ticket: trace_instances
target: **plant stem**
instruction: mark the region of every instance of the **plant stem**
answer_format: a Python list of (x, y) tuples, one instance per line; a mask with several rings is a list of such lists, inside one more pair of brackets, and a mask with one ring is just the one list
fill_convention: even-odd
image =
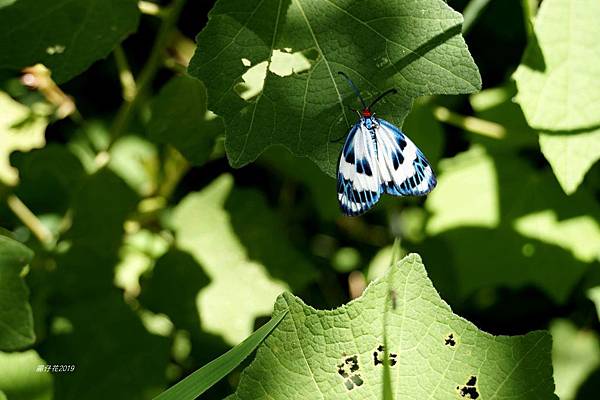
[(440, 121), (463, 129), (470, 132), (496, 139), (503, 139), (506, 134), (506, 130), (502, 125), (471, 116), (464, 116), (454, 112), (445, 107), (438, 106), (434, 108), (433, 113), (435, 118)]
[(537, 9), (539, 4), (538, 0), (521, 0), (523, 11), (523, 16), (527, 35), (530, 37), (534, 34), (533, 25), (534, 17), (537, 12)]
[(134, 112), (154, 79), (155, 76), (161, 66), (165, 48), (170, 34), (177, 21), (184, 4), (186, 0), (173, 0), (172, 4), (164, 10), (165, 17), (162, 21), (150, 55), (137, 80), (137, 89), (131, 101), (125, 101), (118, 112), (111, 131), (111, 145), (120, 137), (127, 128)]
[(15, 195), (13, 193), (7, 197), (6, 201), (8, 206), (11, 210), (19, 219), (32, 233), (41, 243), (46, 244), (53, 243), (54, 239), (52, 233), (46, 228), (32, 211)]
[(482, 13), (486, 6), (489, 4), (490, 0), (471, 0), (464, 9), (463, 13), (464, 23), (463, 21), (462, 32), (464, 36), (472, 27), (474, 23), (479, 17)]
[(138, 9), (139, 9), (141, 13), (148, 15), (157, 16), (162, 16), (160, 15), (164, 13), (164, 11), (159, 5), (149, 1), (145, 1), (141, 0), (142, 1), (138, 1)]
[(191, 166), (187, 160), (174, 148), (171, 146), (167, 146), (167, 151), (164, 163), (164, 178), (160, 186), (157, 191), (157, 194), (167, 200), (171, 197), (177, 186), (183, 177), (189, 170)]
[(119, 78), (121, 83), (122, 89), (122, 95), (123, 99), (127, 102), (131, 102), (135, 96), (137, 91), (137, 87), (134, 78), (127, 61), (125, 53), (121, 45), (119, 45), (114, 49), (114, 54), (119, 74)]

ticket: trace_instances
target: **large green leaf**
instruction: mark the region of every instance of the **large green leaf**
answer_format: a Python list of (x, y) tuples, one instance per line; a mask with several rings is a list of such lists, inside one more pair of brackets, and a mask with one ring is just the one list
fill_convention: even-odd
[(22, 268), (31, 261), (33, 254), (28, 248), (13, 239), (0, 235), (0, 350), (16, 350), (33, 344), (35, 340), (31, 308), (28, 302), (29, 292), (21, 276)]
[(564, 134), (540, 133), (539, 141), (542, 152), (552, 167), (553, 171), (562, 187), (567, 194), (571, 194), (575, 192), (583, 180), (586, 173), (600, 158), (600, 129), (593, 130), (572, 134), (568, 133)]
[(46, 365), (45, 361), (41, 359), (35, 350), (29, 350), (24, 352), (4, 353), (0, 353), (0, 399), (2, 399), (1, 393), (4, 392), (10, 400), (52, 400), (52, 373), (40, 371), (37, 369)]
[(579, 329), (572, 323), (568, 320), (559, 319), (552, 322), (550, 329), (553, 339), (553, 356), (554, 376), (556, 384), (556, 394), (559, 395), (561, 400), (570, 400), (575, 399), (578, 389), (585, 380), (600, 364), (600, 342), (598, 336), (594, 331), (587, 329)]
[(481, 147), (475, 147), (469, 151), (458, 155), (450, 159), (441, 160), (438, 172), (438, 184), (436, 189), (427, 199), (426, 206), (432, 215), (428, 221), (426, 229), (428, 234), (432, 235), (459, 226), (495, 227), (499, 224), (500, 212), (496, 172), (493, 161)]
[(222, 120), (207, 110), (206, 90), (202, 82), (187, 76), (179, 76), (168, 82), (153, 102), (152, 111), (152, 117), (149, 127), (150, 138), (156, 142), (172, 144), (176, 148), (194, 165), (199, 165), (205, 162), (213, 150), (216, 137), (224, 131)]
[(63, 237), (71, 242), (67, 252), (59, 255), (56, 260), (58, 267), (54, 274), (57, 288), (62, 296), (80, 301), (84, 298), (94, 297), (100, 294), (104, 295), (108, 291), (113, 290), (114, 269), (119, 259), (118, 251), (122, 244), (124, 223), (128, 215), (133, 212), (137, 203), (137, 196), (127, 184), (112, 172), (104, 168), (84, 180), (75, 194), (71, 206), (72, 225)]
[(141, 137), (132, 135), (128, 135), (120, 138), (114, 142), (110, 149), (110, 159), (108, 167), (125, 181), (132, 188), (141, 196), (148, 196), (154, 193), (156, 189), (159, 171), (159, 159), (157, 150), (153, 144)]
[(11, 5), (0, 9), (0, 24), (3, 28), (0, 32), (0, 68), (18, 69), (38, 63), (42, 63), (52, 70), (53, 79), (59, 83), (66, 81), (84, 71), (95, 61), (108, 55), (117, 44), (137, 28), (139, 13), (136, 0), (20, 0)]
[(255, 317), (270, 313), (274, 298), (288, 287), (299, 289), (303, 287), (315, 277), (314, 269), (286, 237), (284, 228), (274, 212), (269, 209), (263, 196), (254, 190), (239, 190), (233, 188), (233, 178), (229, 175), (223, 175), (202, 191), (190, 194), (174, 209), (171, 224), (176, 234), (177, 246), (193, 255), (211, 280), (210, 284), (200, 292), (198, 299), (201, 319), (204, 330), (211, 333), (222, 334), (228, 343), (237, 344), (251, 333)]
[(54, 312), (60, 317), (61, 325), (54, 324), (52, 335), (47, 338), (40, 350), (42, 356), (50, 364), (76, 365), (72, 373), (54, 374), (54, 398), (64, 400), (86, 399), (92, 400), (109, 398), (114, 399), (146, 400), (153, 394), (158, 394), (166, 383), (165, 372), (168, 361), (170, 346), (170, 339), (149, 333), (133, 310), (123, 302), (121, 293), (114, 290), (94, 298), (88, 299), (80, 298), (75, 302), (54, 308)]
[(600, 88), (596, 83), (600, 81), (600, 43), (597, 39), (600, 35), (600, 25), (597, 20), (600, 16), (600, 3), (595, 0), (545, 0), (541, 5), (535, 21), (535, 35), (531, 39), (520, 66), (514, 75), (518, 88), (517, 100), (521, 105), (529, 123), (534, 129), (553, 131), (567, 131), (595, 127), (600, 124), (600, 115), (597, 111), (600, 106)]
[(75, 193), (85, 174), (83, 167), (77, 157), (64, 147), (54, 143), (39, 150), (35, 150), (26, 153), (16, 152), (11, 156), (11, 161), (18, 170), (20, 181), (14, 192), (35, 214), (41, 214), (55, 212), (64, 213), (68, 207), (73, 194)]
[[(398, 87), (399, 93), (377, 107), (378, 114), (401, 125), (415, 97), (431, 94), (471, 93), (481, 86), (479, 73), (460, 34), (462, 17), (440, 0), (366, 0), (251, 0), (220, 0), (210, 12), (208, 26), (197, 36), (198, 48), (189, 68), (191, 74), (203, 80), (207, 88), (210, 109), (224, 118), (226, 127), (226, 148), (231, 165), (238, 167), (255, 160), (264, 149), (274, 144), (283, 144), (295, 154), (309, 157), (328, 173), (334, 175), (341, 143), (330, 143), (344, 136), (356, 117), (345, 104), (357, 106), (355, 95), (336, 71), (345, 71), (363, 91), (364, 96), (371, 97), (390, 87)], [(418, 133), (408, 132), (417, 139)]]
[(519, 90), (517, 100), (521, 105), (530, 125), (540, 131), (540, 146), (565, 192), (569, 194), (574, 193), (588, 170), (600, 157), (600, 115), (597, 111), (600, 104), (600, 87), (592, 82), (600, 82), (600, 44), (597, 39), (600, 34), (600, 26), (597, 21), (600, 16), (600, 3), (594, 0), (547, 0), (542, 3), (535, 22), (535, 36), (531, 37), (521, 65), (514, 75)]
[[(45, 119), (32, 117), (31, 112), (27, 107), (15, 101), (7, 94), (0, 91), (0, 130), (0, 182), (2, 182), (13, 185), (18, 182), (18, 176), (17, 172), (10, 164), (9, 158), (11, 153), (16, 150), (26, 151), (45, 146), (45, 140), (44, 133), (47, 123)], [(0, 50), (0, 58), (2, 53)]]
[(493, 158), (479, 146), (440, 163), (437, 188), (427, 199), (426, 208), (432, 213), (425, 229), (431, 238), (423, 243), (422, 251), (432, 271), (455, 270), (457, 281), (450, 290), (463, 299), (477, 289), (502, 285), (521, 287), (533, 283), (544, 290), (559, 302), (565, 301), (574, 285), (586, 270), (586, 264), (598, 259), (600, 244), (599, 207), (590, 194), (583, 191), (568, 198), (561, 190), (549, 171), (540, 172), (514, 156), (496, 154)]
[(279, 297), (273, 315), (288, 311), (281, 323), (258, 349), (255, 361), (243, 372), (237, 391), (231, 399), (375, 399), (381, 396), (383, 371), (383, 333), (386, 329), (391, 363), (392, 390), (396, 399), (454, 399), (458, 398), (505, 399), (555, 399), (550, 356), (551, 340), (547, 332), (532, 332), (523, 336), (493, 336), (481, 331), (471, 323), (453, 313), (431, 285), (419, 256), (412, 254), (393, 266), (384, 277), (371, 284), (360, 298), (335, 310), (327, 311), (315, 310), (287, 292)]
[(190, 355), (194, 365), (203, 365), (222, 354), (228, 347), (221, 338), (215, 335), (208, 334), (201, 329), (200, 316), (197, 301), (198, 293), (209, 284), (209, 279), (204, 271), (192, 255), (176, 249), (172, 249), (158, 259), (151, 273), (142, 280), (139, 300), (142, 305), (153, 312), (167, 315), (178, 330), (184, 330), (188, 331), (191, 347)]

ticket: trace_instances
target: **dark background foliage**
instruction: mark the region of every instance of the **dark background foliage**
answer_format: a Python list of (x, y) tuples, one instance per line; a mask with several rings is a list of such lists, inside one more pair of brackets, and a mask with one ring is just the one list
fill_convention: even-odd
[[(24, 278), (29, 291), (36, 341), (0, 355), (0, 389), (10, 399), (148, 399), (227, 350), (267, 319), (276, 292), (286, 288), (315, 308), (332, 309), (354, 298), (378, 271), (372, 260), (378, 255), (386, 263), (384, 249), (400, 236), (403, 252), (420, 252), (435, 287), (456, 313), (495, 335), (516, 335), (539, 329), (574, 331), (561, 342), (555, 337), (555, 369), (564, 354), (578, 354), (574, 337), (584, 335), (587, 356), (600, 360), (597, 335), (600, 329), (596, 310), (587, 290), (600, 284), (597, 248), (593, 257), (578, 255), (574, 244), (558, 245), (550, 239), (525, 235), (513, 229), (518, 218), (549, 209), (561, 220), (584, 216), (598, 229), (600, 180), (598, 164), (591, 168), (576, 193), (568, 197), (562, 190), (513, 97), (516, 89), (509, 80), (521, 61), (528, 39), (520, 1), (491, 1), (464, 37), (482, 76), (483, 90), (506, 87), (505, 101), (482, 107), (470, 96), (436, 96), (416, 104), (403, 127), (430, 157), (444, 184), (437, 200), (384, 198), (374, 211), (354, 220), (342, 216), (336, 207), (335, 182), (308, 160), (294, 157), (282, 147), (269, 148), (257, 161), (237, 170), (230, 167), (223, 148), (223, 126), (219, 119), (205, 120), (206, 96), (203, 85), (184, 74), (194, 37), (205, 27), (212, 1), (187, 1), (171, 33), (161, 61), (117, 143), (109, 147), (110, 132), (123, 107), (123, 91), (114, 54), (93, 63), (86, 71), (59, 85), (73, 100), (78, 112), (58, 118), (52, 107), (43, 148), (12, 152), (10, 162), (19, 172), (18, 184), (0, 184), (0, 224), (11, 237), (26, 244), (35, 254)], [(121, 45), (134, 77), (143, 76), (162, 22), (160, 17), (142, 14), (139, 26)], [(508, 133), (504, 140), (490, 139), (453, 124), (442, 124), (434, 111), (441, 106), (461, 115), (474, 116), (503, 125)], [(21, 72), (8, 69), (0, 72), (1, 90), (32, 109), (39, 103), (53, 103), (43, 91), (24, 87)], [(53, 238), (45, 243), (10, 204), (16, 197), (27, 206)], [(591, 360), (581, 378), (580, 400), (595, 392), (598, 361)], [(243, 365), (212, 389), (204, 398), (222, 398), (234, 389)], [(75, 364), (76, 374), (37, 375), (31, 371), (44, 361), (50, 364)], [(166, 137), (176, 130), (192, 133), (201, 125), (202, 143), (186, 141), (188, 136)], [(467, 199), (489, 196), (496, 208), (479, 210)], [(237, 272), (260, 265), (259, 280)], [(436, 219), (449, 219), (446, 229), (429, 229)], [(594, 232), (582, 246), (588, 251), (598, 245)], [(462, 12), (468, 0), (449, 0), (453, 8)], [(472, 222), (467, 216), (471, 213), (490, 223)], [(461, 174), (460, 165), (473, 167), (472, 174)], [(10, 382), (1, 377), (9, 372), (18, 378)], [(255, 306), (246, 296), (261, 298)], [(105, 153), (111, 159), (101, 169)]]

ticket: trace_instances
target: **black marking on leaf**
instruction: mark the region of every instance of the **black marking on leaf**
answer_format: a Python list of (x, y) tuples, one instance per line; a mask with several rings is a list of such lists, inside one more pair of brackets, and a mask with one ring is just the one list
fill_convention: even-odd
[(380, 363), (381, 363), (383, 362), (378, 359), (378, 353), (376, 350), (373, 354), (374, 362), (374, 366), (376, 366)]
[(453, 347), (456, 345), (456, 341), (453, 333), (451, 333), (445, 338), (444, 343), (444, 344), (448, 346)]
[[(385, 348), (383, 345), (379, 345), (373, 353), (374, 362), (374, 366), (378, 366), (376, 365), (381, 364), (383, 365), (385, 354), (384, 352)], [(396, 357), (397, 359), (397, 354), (393, 353), (389, 353), (388, 356), (389, 356), (390, 366), (395, 366), (397, 362)]]
[(349, 376), (348, 374), (343, 367), (343, 363), (342, 365), (338, 365), (338, 374), (340, 374), (343, 378), (347, 378)]
[(456, 388), (460, 396), (467, 399), (478, 399), (480, 395), (477, 390), (476, 384), (477, 382), (477, 376), (471, 376), (465, 385), (461, 387), (457, 386)]
[(360, 376), (360, 375), (358, 374), (351, 376), (351, 378), (350, 378), (355, 385), (357, 386), (361, 386), (364, 382)]
[(347, 357), (344, 352), (341, 362), (337, 366), (337, 372), (344, 380), (344, 384), (347, 390), (351, 390), (356, 387), (360, 386), (364, 383), (362, 378), (356, 372), (360, 369), (357, 355)]

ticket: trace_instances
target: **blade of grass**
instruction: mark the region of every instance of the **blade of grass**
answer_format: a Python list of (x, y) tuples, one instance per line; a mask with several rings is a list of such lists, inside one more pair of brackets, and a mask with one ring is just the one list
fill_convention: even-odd
[(202, 367), (183, 380), (153, 399), (155, 400), (192, 400), (196, 398), (228, 374), (253, 352), (283, 319), (287, 313), (287, 311), (273, 318), (238, 345), (233, 348), (226, 353)]
[[(394, 289), (390, 287), (388, 282), (388, 290), (387, 294), (388, 298), (385, 305), (383, 333), (384, 349), (383, 377), (382, 400), (394, 400), (391, 379), (390, 363), (391, 364), (389, 353), (387, 337), (387, 318), (390, 311), (390, 306), (393, 313), (396, 307), (396, 297)], [(400, 249), (400, 239), (396, 238), (392, 247), (391, 267), (399, 261), (401, 252)]]

